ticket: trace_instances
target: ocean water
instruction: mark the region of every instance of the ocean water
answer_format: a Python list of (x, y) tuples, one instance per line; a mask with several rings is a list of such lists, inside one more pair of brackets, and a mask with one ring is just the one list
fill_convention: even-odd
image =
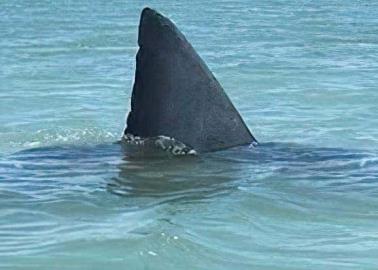
[[(34, 1), (1, 1), (0, 6), (0, 269), (313, 269), (378, 269), (378, 5), (376, 1), (311, 0), (244, 1), (132, 1), (38, 0)], [(147, 5), (157, 9), (172, 19), (185, 34), (219, 80), (260, 143), (257, 148), (241, 147), (194, 157), (130, 158), (117, 142), (121, 136), (129, 106), (134, 72), (138, 21), (141, 9)]]

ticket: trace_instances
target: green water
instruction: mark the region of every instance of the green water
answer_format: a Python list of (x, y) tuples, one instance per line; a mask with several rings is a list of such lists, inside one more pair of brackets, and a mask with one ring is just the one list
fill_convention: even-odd
[[(0, 269), (302, 269), (376, 269), (378, 265), (378, 90), (378, 4), (374, 1), (246, 1), (51, 1), (2, 1), (0, 8)], [(256, 148), (243, 147), (192, 158), (133, 159), (128, 157), (116, 142), (122, 134), (129, 105), (134, 72), (138, 21), (141, 9), (147, 5), (156, 8), (174, 20), (215, 74), (261, 144)]]

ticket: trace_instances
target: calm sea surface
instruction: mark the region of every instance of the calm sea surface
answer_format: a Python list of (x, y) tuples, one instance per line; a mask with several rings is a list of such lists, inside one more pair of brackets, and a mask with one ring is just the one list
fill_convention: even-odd
[[(199, 1), (51, 1), (0, 1), (0, 269), (205, 269), (378, 269), (378, 1), (311, 0), (263, 1)], [(135, 65), (137, 30), (140, 11), (147, 4), (170, 17), (186, 35), (215, 74), (261, 144), (256, 148), (243, 147), (192, 158), (129, 159), (116, 142), (122, 134), (129, 105)]]

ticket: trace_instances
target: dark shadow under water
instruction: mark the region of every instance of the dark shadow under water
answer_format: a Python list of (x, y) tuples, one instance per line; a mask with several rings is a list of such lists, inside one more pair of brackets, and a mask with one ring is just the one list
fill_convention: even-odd
[(100, 178), (102, 187), (111, 193), (128, 198), (149, 198), (155, 204), (171, 201), (190, 202), (203, 202), (215, 196), (220, 196), (232, 192), (240, 186), (260, 185), (267, 181), (297, 181), (306, 182), (311, 185), (317, 185), (325, 190), (340, 191), (347, 189), (361, 190), (378, 195), (378, 157), (377, 153), (364, 150), (333, 148), (315, 147), (284, 143), (263, 143), (256, 147), (239, 147), (227, 150), (195, 156), (176, 157), (164, 155), (156, 156), (131, 157), (124, 150), (119, 143), (90, 146), (67, 146), (38, 148), (21, 151), (5, 157), (0, 160), (0, 179), (12, 181), (30, 180), (28, 185), (32, 189), (34, 180), (40, 186), (47, 181), (56, 185), (60, 185), (60, 178), (64, 182), (73, 177), (85, 175), (90, 183), (95, 186)]

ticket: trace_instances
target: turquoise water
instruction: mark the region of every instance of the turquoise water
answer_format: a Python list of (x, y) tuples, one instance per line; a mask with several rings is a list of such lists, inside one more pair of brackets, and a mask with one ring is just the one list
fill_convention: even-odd
[[(378, 4), (374, 1), (249, 1), (245, 0), (229, 1), (45, 1), (2, 1), (0, 8), (0, 269), (378, 269), (378, 260)], [(129, 105), (135, 65), (137, 29), (140, 11), (146, 5), (156, 8), (174, 20), (215, 74), (261, 144), (258, 148), (243, 147), (191, 158), (134, 159), (126, 156), (117, 141), (122, 134)]]

